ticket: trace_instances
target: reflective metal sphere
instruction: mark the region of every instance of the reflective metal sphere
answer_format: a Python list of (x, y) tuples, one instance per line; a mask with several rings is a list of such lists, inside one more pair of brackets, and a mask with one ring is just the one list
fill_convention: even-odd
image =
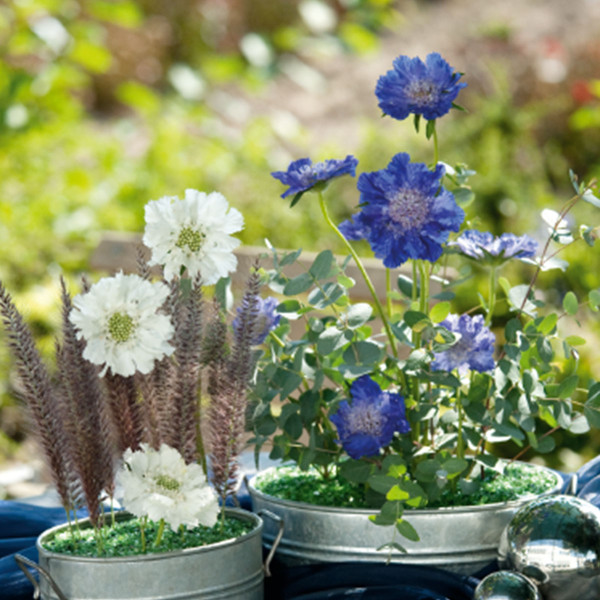
[(501, 568), (519, 571), (534, 581), (538, 586), (545, 600), (597, 600), (600, 596), (600, 509), (580, 498), (564, 495), (552, 495), (538, 498), (517, 511), (502, 535), (499, 550), (499, 563)]
[(511, 571), (497, 571), (485, 577), (478, 585), (475, 591), (473, 600), (543, 600), (536, 586), (530, 579), (519, 573)]

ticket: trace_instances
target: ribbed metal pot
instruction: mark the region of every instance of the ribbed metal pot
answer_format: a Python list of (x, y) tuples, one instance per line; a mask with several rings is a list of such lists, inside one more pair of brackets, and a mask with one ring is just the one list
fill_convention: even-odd
[[(355, 561), (382, 562), (391, 557), (391, 562), (434, 566), (462, 574), (472, 574), (494, 561), (502, 532), (518, 508), (532, 500), (534, 496), (514, 501), (477, 506), (418, 509), (405, 512), (404, 516), (416, 530), (421, 540), (415, 543), (396, 534), (395, 541), (406, 549), (406, 553), (394, 550), (376, 551), (379, 547), (392, 541), (394, 528), (375, 525), (368, 518), (374, 511), (367, 509), (332, 508), (285, 500), (262, 493), (254, 486), (255, 476), (247, 484), (255, 511), (268, 510), (278, 515), (285, 523), (285, 531), (274, 555), (285, 564), (293, 565), (328, 562)], [(267, 547), (271, 547), (277, 532), (266, 522), (262, 539)], [(556, 478), (556, 486), (550, 493), (558, 492), (561, 484), (561, 476), (549, 470)]]
[(90, 558), (65, 555), (48, 551), (42, 545), (44, 541), (67, 526), (63, 525), (49, 529), (38, 537), (39, 567), (20, 556), (22, 562), (40, 571), (39, 588), (43, 600), (132, 600), (136, 599), (153, 600), (215, 600), (219, 599), (236, 600), (262, 600), (264, 575), (261, 537), (264, 521), (257, 515), (241, 509), (227, 509), (226, 515), (251, 523), (253, 528), (250, 532), (237, 538), (202, 547), (185, 549), (166, 553), (114, 558)]

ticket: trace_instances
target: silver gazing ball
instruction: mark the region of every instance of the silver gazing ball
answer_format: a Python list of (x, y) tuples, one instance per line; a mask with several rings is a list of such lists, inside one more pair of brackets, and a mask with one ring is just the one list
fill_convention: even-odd
[(600, 510), (590, 503), (577, 497), (565, 495), (548, 495), (537, 499), (519, 509), (513, 517), (502, 535), (498, 552), (500, 568), (521, 572), (534, 581), (538, 586), (545, 600), (597, 600), (600, 596)]
[(543, 600), (535, 584), (525, 576), (519, 573), (511, 571), (498, 571), (490, 574), (483, 579), (478, 585), (474, 594), (473, 600)]

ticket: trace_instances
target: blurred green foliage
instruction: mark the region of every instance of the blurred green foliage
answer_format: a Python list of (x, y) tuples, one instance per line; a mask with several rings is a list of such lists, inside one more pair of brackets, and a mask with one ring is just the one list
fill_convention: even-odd
[[(57, 278), (62, 271), (75, 284), (104, 230), (142, 231), (144, 203), (165, 195), (181, 195), (186, 187), (221, 191), (244, 215), (247, 225), (241, 237), (245, 244), (262, 245), (265, 237), (278, 247), (341, 250), (320, 217), (318, 203), (304, 202), (303, 211), (289, 211), (278, 183), (267, 174), (294, 157), (289, 148), (302, 148), (313, 160), (346, 155), (347, 149), (332, 146), (308, 149), (306, 131), (292, 127), (284, 137), (266, 118), (239, 118), (247, 109), (236, 90), (250, 93), (289, 68), (291, 56), (307, 62), (316, 57), (374, 51), (384, 30), (397, 28), (404, 18), (395, 0), (137, 0), (14, 0), (0, 7), (0, 277), (32, 324), (44, 349), (51, 350), (58, 295)], [(586, 179), (600, 176), (597, 148), (600, 141), (600, 83), (581, 81), (585, 94), (526, 99), (515, 106), (513, 83), (500, 67), (494, 73), (495, 87), (483, 94), (469, 88), (463, 104), (471, 111), (467, 118), (458, 112), (440, 127), (441, 156), (449, 163), (465, 162), (479, 174), (472, 179), (482, 229), (523, 233), (536, 226), (541, 207), (557, 207), (571, 193), (567, 174), (569, 167)], [(416, 160), (431, 161), (431, 149), (412, 133), (412, 123), (364, 122), (357, 156), (361, 172), (380, 168), (398, 151), (409, 151)], [(0, 345), (0, 454), (15, 447), (7, 439), (21, 439), (23, 426), (14, 415), (7, 353)], [(572, 265), (570, 287), (581, 292), (600, 286), (598, 251), (570, 249), (567, 254)], [(331, 213), (337, 221), (349, 216), (358, 202), (351, 178), (331, 185)]]

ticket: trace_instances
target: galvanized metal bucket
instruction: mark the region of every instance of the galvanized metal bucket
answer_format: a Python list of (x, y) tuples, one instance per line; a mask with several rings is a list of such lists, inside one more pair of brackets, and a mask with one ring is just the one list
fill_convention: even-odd
[[(532, 500), (534, 496), (515, 501), (474, 506), (411, 510), (404, 515), (420, 536), (420, 541), (414, 542), (401, 537), (394, 528), (375, 525), (368, 518), (374, 511), (367, 509), (332, 508), (284, 500), (263, 493), (254, 486), (255, 476), (247, 484), (255, 511), (268, 510), (285, 520), (285, 530), (275, 556), (287, 565), (348, 561), (383, 562), (389, 560), (396, 563), (428, 565), (467, 575), (472, 574), (494, 561), (502, 532), (518, 508)], [(265, 523), (262, 539), (268, 548), (272, 548), (277, 533), (269, 524)], [(394, 540), (406, 549), (406, 554), (396, 550), (377, 551), (379, 547)], [(556, 478), (556, 487), (548, 493), (558, 492), (562, 481), (558, 474), (548, 469)]]
[[(40, 596), (45, 600), (159, 600), (219, 600), (263, 600), (263, 580), (273, 553), (269, 554), (264, 565), (261, 538), (264, 523), (260, 516), (241, 509), (227, 509), (226, 515), (251, 523), (253, 527), (250, 532), (237, 538), (206, 546), (165, 553), (116, 558), (91, 558), (72, 556), (50, 552), (42, 546), (43, 541), (63, 529), (65, 525), (49, 529), (38, 538), (39, 565), (19, 555), (15, 558), (34, 586), (36, 599)], [(258, 514), (273, 518), (275, 528), (283, 529), (282, 520), (266, 511)], [(37, 570), (40, 575), (38, 584), (27, 567)], [(271, 545), (276, 550), (277, 541)]]

